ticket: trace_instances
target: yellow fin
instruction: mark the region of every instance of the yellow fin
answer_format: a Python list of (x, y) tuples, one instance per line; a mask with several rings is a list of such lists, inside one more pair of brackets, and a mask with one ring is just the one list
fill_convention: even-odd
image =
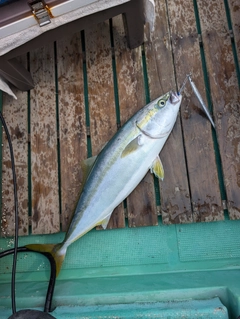
[(108, 216), (98, 223), (97, 222), (96, 226), (102, 226), (104, 230), (106, 229), (109, 221), (111, 217), (112, 211)]
[(162, 180), (164, 179), (164, 171), (162, 163), (158, 155), (155, 160), (154, 160), (150, 169), (152, 174), (153, 172), (154, 174), (157, 178), (158, 178)]
[(94, 157), (91, 157), (81, 162), (81, 166), (83, 173), (83, 180), (82, 184), (84, 185), (91, 170), (96, 160), (97, 156), (92, 156)]
[(101, 223), (101, 224), (104, 230), (105, 228), (106, 230), (109, 221), (111, 217), (111, 214), (109, 214)]
[(29, 244), (31, 245), (26, 245), (27, 248), (32, 251), (44, 253), (50, 253), (53, 257), (55, 261), (56, 267), (56, 275), (57, 277), (59, 273), (63, 262), (65, 257), (65, 254), (62, 254), (64, 255), (58, 253), (59, 249), (61, 246), (61, 244)]
[(141, 134), (139, 135), (128, 144), (123, 151), (121, 155), (121, 159), (122, 158), (132, 153), (138, 149), (143, 145), (142, 136)]
[[(87, 179), (92, 168), (96, 160), (97, 156), (93, 156), (93, 157), (88, 158), (80, 162), (82, 163), (80, 164), (81, 168), (82, 178), (77, 195), (76, 200), (73, 211), (74, 212), (75, 212), (78, 202), (82, 192)], [(73, 219), (74, 214), (73, 212), (72, 216)]]
[(79, 198), (80, 194), (81, 196), (82, 191), (87, 179), (90, 172), (96, 160), (97, 156), (94, 156), (82, 161), (81, 163), (82, 179), (81, 184), (79, 189), (78, 198)]

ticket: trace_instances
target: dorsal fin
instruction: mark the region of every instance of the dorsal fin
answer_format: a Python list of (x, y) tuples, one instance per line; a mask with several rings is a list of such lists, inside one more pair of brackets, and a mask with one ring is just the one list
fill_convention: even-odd
[[(81, 163), (82, 177), (83, 175), (82, 179), (81, 188), (83, 188), (83, 187), (85, 184), (89, 174), (96, 160), (97, 156), (93, 156), (93, 157), (88, 158), (82, 161)], [(82, 191), (82, 189), (80, 190)]]

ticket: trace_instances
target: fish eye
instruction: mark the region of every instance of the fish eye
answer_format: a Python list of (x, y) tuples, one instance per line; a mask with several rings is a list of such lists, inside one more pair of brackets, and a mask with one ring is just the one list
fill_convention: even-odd
[(166, 103), (165, 100), (159, 100), (158, 102), (158, 106), (161, 108), (165, 106)]

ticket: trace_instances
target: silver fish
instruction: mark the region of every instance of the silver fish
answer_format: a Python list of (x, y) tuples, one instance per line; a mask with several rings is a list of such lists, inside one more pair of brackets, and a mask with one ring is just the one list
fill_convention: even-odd
[(55, 245), (27, 245), (28, 248), (35, 251), (50, 252), (53, 256), (56, 262), (57, 270), (58, 275), (68, 247), (68, 246), (81, 237), (97, 225), (101, 225), (106, 228), (113, 210), (130, 194), (143, 178), (149, 169), (153, 173), (159, 178), (163, 179), (164, 175), (163, 167), (160, 159), (159, 154), (173, 128), (176, 121), (182, 98), (180, 94), (169, 92), (145, 106), (129, 119), (107, 144), (96, 158), (92, 158), (85, 161), (82, 166), (86, 169), (88, 177), (82, 191), (70, 225), (63, 242)]

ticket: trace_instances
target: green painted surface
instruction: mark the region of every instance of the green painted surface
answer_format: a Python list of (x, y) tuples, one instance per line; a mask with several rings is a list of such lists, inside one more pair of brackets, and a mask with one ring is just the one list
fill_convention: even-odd
[[(81, 307), (77, 306), (65, 307), (59, 307), (52, 312), (51, 314), (58, 319), (70, 319), (74, 318), (79, 319), (93, 319), (102, 318), (107, 319), (116, 318), (120, 319), (129, 318), (144, 318), (175, 319), (179, 318), (186, 319), (200, 318), (209, 319), (228, 319), (228, 313), (226, 309), (217, 297), (211, 300), (199, 301), (172, 302), (164, 303), (139, 303), (124, 305), (123, 304), (117, 305), (93, 306), (89, 306)], [(10, 311), (4, 311), (5, 318), (10, 315)]]
[[(240, 246), (239, 233), (240, 221), (232, 221), (228, 220), (220, 222), (182, 225), (162, 225), (159, 219), (160, 225), (153, 227), (131, 228), (101, 231), (93, 230), (69, 247), (63, 267), (57, 282), (54, 297), (54, 305), (58, 307), (63, 306), (89, 306), (119, 304), (126, 304), (138, 302), (159, 302), (187, 300), (193, 299), (197, 300), (213, 298), (217, 295), (229, 311), (231, 318), (236, 318), (240, 313), (239, 305), (240, 291)], [(43, 257), (34, 253), (20, 253), (18, 259), (17, 290), (17, 307), (43, 307), (49, 273), (48, 261)], [(10, 308), (10, 286), (12, 257), (7, 257), (0, 260), (0, 307)], [(23, 245), (29, 243), (58, 242), (63, 239), (64, 233), (54, 235), (21, 237), (19, 245)], [(13, 239), (0, 239), (0, 250), (4, 250), (13, 246)]]
[[(154, 227), (130, 228), (101, 231), (93, 230), (69, 247), (60, 275), (59, 280), (74, 278), (79, 278), (124, 275), (132, 274), (160, 273), (164, 271), (182, 271), (233, 268), (240, 268), (240, 244), (239, 235), (240, 221), (223, 221), (221, 222), (166, 226), (161, 224)], [(18, 269), (18, 280), (41, 280), (47, 278), (49, 267), (48, 262), (45, 258), (34, 253), (26, 254), (19, 254)], [(21, 237), (19, 242), (20, 246), (30, 243), (57, 243), (63, 239), (64, 233), (52, 235)], [(0, 261), (0, 281), (9, 281), (11, 270), (11, 257), (6, 257)], [(0, 239), (0, 251), (13, 247), (13, 238), (9, 239)]]

